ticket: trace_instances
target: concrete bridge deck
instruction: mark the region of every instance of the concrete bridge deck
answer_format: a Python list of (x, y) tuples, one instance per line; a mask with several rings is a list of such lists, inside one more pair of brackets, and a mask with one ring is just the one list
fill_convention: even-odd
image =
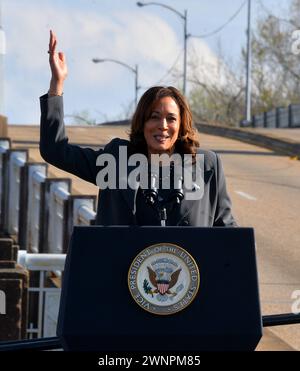
[[(299, 193), (299, 185), (300, 163), (284, 156), (279, 156), (268, 150), (233, 140), (200, 133), (200, 143), (203, 148), (216, 150), (221, 154), (227, 180), (227, 186), (233, 202), (235, 216), (241, 227), (250, 225), (255, 228), (257, 241), (259, 248), (258, 253), (260, 281), (275, 283), (271, 286), (267, 286), (263, 283), (261, 289), (261, 298), (271, 300), (262, 304), (263, 314), (273, 314), (291, 312), (289, 303), (281, 304), (282, 297), (286, 300), (292, 288), (300, 288), (299, 265), (299, 255), (296, 248), (299, 244), (299, 228), (295, 218), (297, 206), (300, 200)], [(101, 127), (66, 127), (70, 143), (80, 143), (85, 145), (102, 146), (115, 137), (127, 138), (128, 127), (122, 126), (105, 126)], [(263, 338), (256, 350), (300, 350), (300, 325), (291, 325), (265, 329)], [(29, 148), (29, 156), (32, 161), (42, 161), (38, 150), (39, 126), (11, 126), (9, 128), (9, 136), (13, 141), (13, 148)], [(72, 194), (98, 194), (97, 187), (78, 178), (53, 167), (49, 166), (51, 176), (68, 177), (72, 179)], [(253, 129), (260, 131), (269, 131), (268, 135), (275, 135), (283, 137), (289, 140), (298, 140), (300, 133), (300, 129), (279, 129), (282, 133), (269, 129)], [(245, 194), (254, 195), (253, 200), (241, 197), (242, 193), (236, 190), (243, 190)], [(276, 286), (278, 281), (287, 282), (287, 284)], [(264, 210), (268, 210), (268, 216), (264, 218)], [(282, 215), (279, 223), (277, 215)], [(291, 256), (291, 263), (286, 257)]]

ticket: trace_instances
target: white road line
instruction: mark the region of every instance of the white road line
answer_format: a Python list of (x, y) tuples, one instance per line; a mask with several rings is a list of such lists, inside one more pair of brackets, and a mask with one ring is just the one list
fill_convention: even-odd
[(236, 191), (234, 192), (245, 198), (252, 201), (256, 201), (257, 199), (257, 198), (246, 193), (241, 191)]

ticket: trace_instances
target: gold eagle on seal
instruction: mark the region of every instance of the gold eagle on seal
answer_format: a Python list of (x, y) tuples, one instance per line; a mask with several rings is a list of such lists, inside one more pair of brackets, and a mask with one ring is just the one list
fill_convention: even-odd
[(176, 296), (177, 294), (178, 293), (171, 292), (170, 289), (175, 286), (178, 280), (179, 275), (181, 271), (181, 268), (171, 274), (169, 277), (164, 275), (162, 272), (158, 273), (158, 274), (148, 266), (147, 267), (150, 281), (155, 288), (155, 290), (150, 292), (152, 295), (158, 293), (162, 295), (169, 294), (167, 295)]

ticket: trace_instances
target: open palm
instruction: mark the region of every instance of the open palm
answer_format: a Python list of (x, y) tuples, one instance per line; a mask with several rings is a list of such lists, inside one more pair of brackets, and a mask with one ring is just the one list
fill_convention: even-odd
[(52, 80), (54, 80), (58, 82), (62, 82), (66, 79), (68, 71), (67, 67), (66, 60), (64, 53), (60, 52), (56, 52), (57, 39), (55, 34), (54, 34), (52, 30), (50, 30), (49, 52), (49, 61), (51, 69), (52, 75)]

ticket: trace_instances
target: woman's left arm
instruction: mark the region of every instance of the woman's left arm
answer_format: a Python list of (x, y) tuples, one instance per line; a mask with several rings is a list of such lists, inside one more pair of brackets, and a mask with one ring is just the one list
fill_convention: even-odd
[(232, 214), (231, 207), (231, 201), (227, 191), (226, 184), (225, 176), (221, 160), (218, 154), (216, 154), (216, 164), (217, 182), (218, 190), (217, 188), (218, 195), (217, 206), (215, 214), (214, 222), (213, 226), (237, 227), (238, 226)]

